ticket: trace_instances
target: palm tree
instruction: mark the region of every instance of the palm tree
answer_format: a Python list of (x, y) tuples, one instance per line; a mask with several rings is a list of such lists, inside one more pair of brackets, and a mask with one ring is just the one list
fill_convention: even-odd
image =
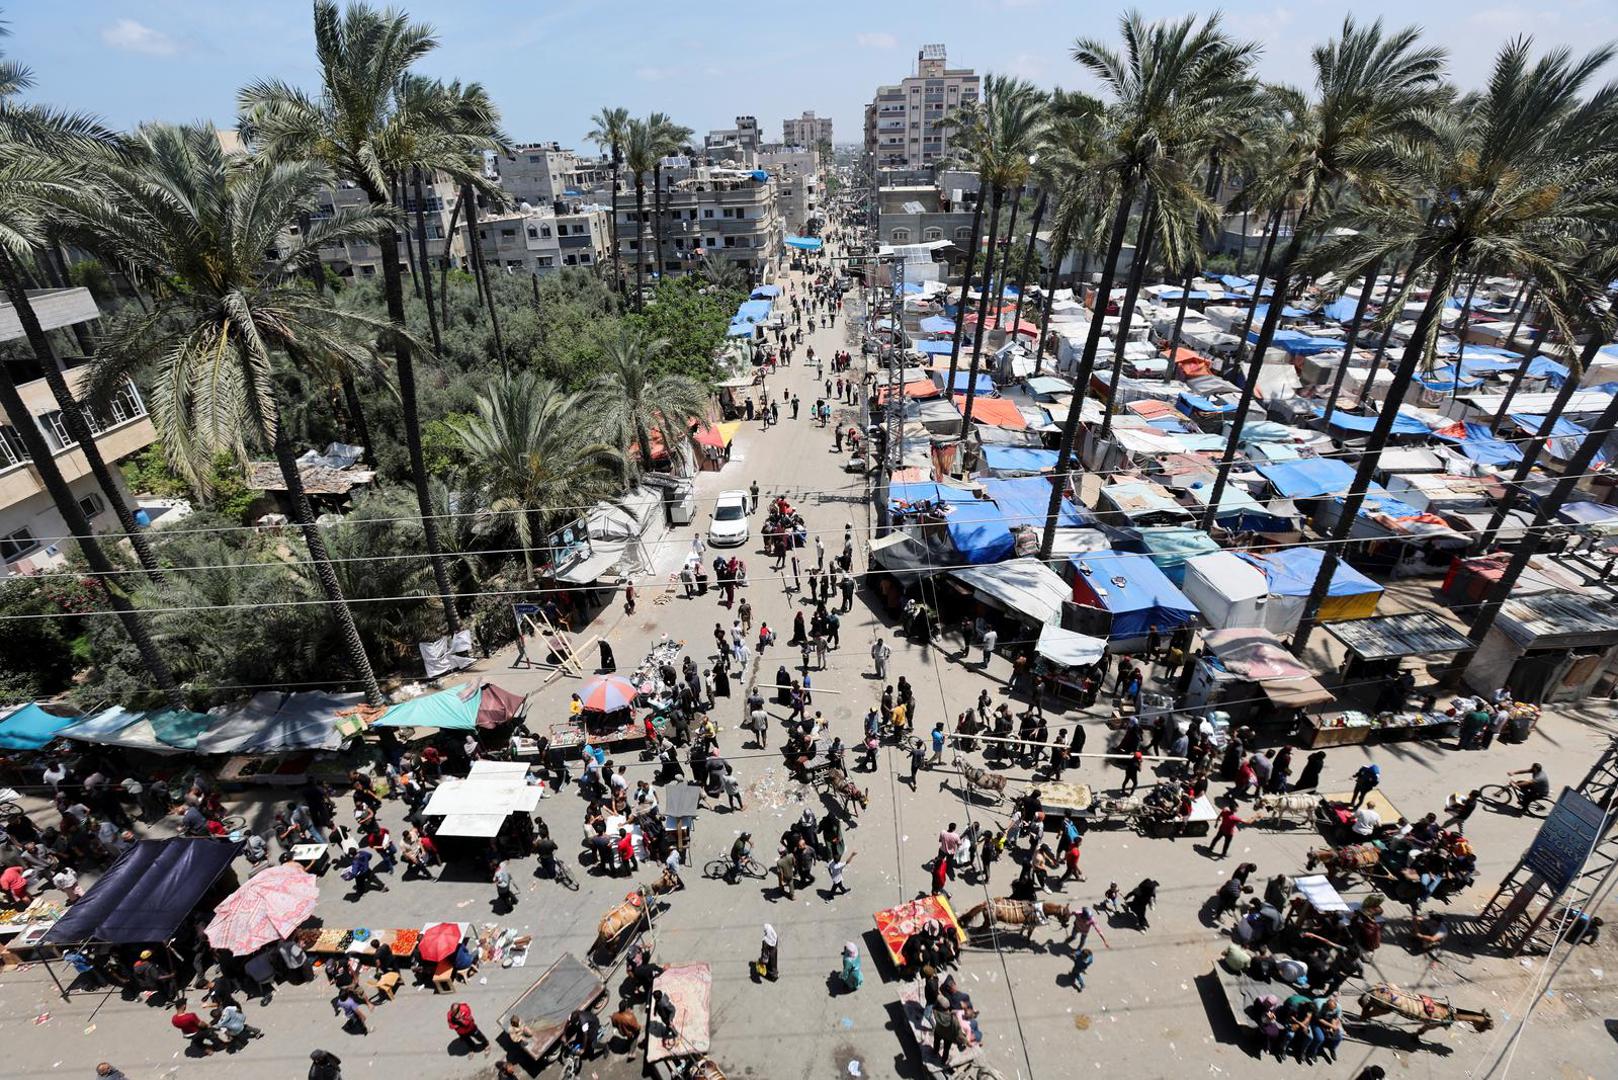
[(750, 282), (748, 276), (735, 261), (716, 257), (704, 251), (698, 261), (696, 269), (699, 276), (710, 286), (722, 292), (744, 294), (748, 292)]
[(646, 177), (656, 166), (661, 155), (656, 131), (647, 119), (633, 118), (627, 125), (623, 142), (624, 160), (634, 177), (635, 195), (635, 227), (636, 311), (644, 310), (644, 278), (647, 247), (647, 234), (645, 216), (645, 189)]
[(621, 490), (625, 462), (621, 451), (596, 437), (609, 426), (586, 394), (566, 392), (555, 383), (526, 371), (503, 377), (476, 400), (476, 416), (450, 423), (472, 457), (492, 514), (511, 514), (523, 553), (527, 578), (533, 580), (533, 545), (557, 523), (558, 513), (573, 515), (574, 509)]
[[(320, 94), (316, 98), (277, 80), (258, 81), (239, 91), (243, 133), (266, 154), (283, 162), (305, 158), (325, 163), (338, 178), (354, 183), (375, 207), (393, 208), (394, 186), (415, 168), (445, 176), (499, 200), (498, 192), (484, 176), (484, 150), (503, 151), (509, 141), (500, 130), (498, 111), (479, 84), (435, 83), (410, 74), (413, 65), (438, 46), (431, 27), (410, 21), (406, 13), (355, 2), (341, 14), (334, 0), (314, 0), (314, 31), (321, 76)], [(459, 630), (459, 615), (438, 541), (422, 448), (412, 349), (406, 326), (399, 259), (398, 214), (378, 215), (374, 240), (380, 248), (385, 297), (394, 332), (388, 334), (399, 380), (407, 448), (425, 542), (449, 633)]]
[(92, 379), (98, 387), (110, 386), (137, 370), (153, 369), (152, 417), (170, 461), (197, 489), (206, 490), (209, 465), (219, 449), (244, 457), (249, 443), (273, 447), (292, 509), (357, 681), (376, 704), (382, 696), (305, 491), (276, 390), (274, 365), (278, 358), (304, 369), (359, 359), (392, 324), (338, 308), (333, 300), (294, 283), (297, 272), (317, 262), (322, 244), (373, 238), (385, 213), (376, 208), (345, 212), (315, 224), (288, 244), (281, 231), (336, 178), (321, 163), (226, 157), (211, 127), (158, 125), (142, 129), (132, 138), (133, 163), (104, 169), (105, 204), (88, 199), (73, 209), (93, 247), (111, 263), (133, 266), (157, 286), (151, 310), (120, 319), (107, 335)]
[(1050, 262), (1035, 358), (1035, 375), (1041, 368), (1056, 286), (1063, 264), (1073, 249), (1088, 250), (1098, 216), (1107, 199), (1108, 172), (1097, 166), (1101, 151), (1104, 110), (1100, 102), (1086, 95), (1056, 91), (1053, 97), (1050, 123), (1040, 150), (1035, 173), (1043, 192), (1048, 190), (1055, 205), (1051, 223)]
[(651, 434), (656, 431), (671, 457), (687, 437), (691, 424), (706, 417), (710, 405), (708, 389), (690, 377), (659, 373), (658, 363), (669, 347), (667, 339), (654, 339), (637, 327), (624, 325), (616, 336), (603, 341), (602, 370), (590, 387), (601, 422), (612, 432), (615, 446), (637, 446), (642, 471), (652, 471)]
[(623, 159), (623, 146), (630, 115), (625, 107), (604, 107), (591, 119), (595, 126), (586, 137), (601, 150), (608, 152), (611, 164), (613, 213), (610, 224), (614, 274), (619, 292), (623, 293), (624, 283), (618, 239), (618, 220), (617, 201), (620, 189), (620, 169)]
[[(1343, 188), (1357, 189), (1369, 200), (1386, 193), (1380, 165), (1382, 152), (1394, 142), (1425, 135), (1424, 115), (1435, 102), (1444, 63), (1443, 49), (1418, 47), (1420, 29), (1411, 26), (1385, 36), (1380, 20), (1361, 27), (1348, 15), (1338, 38), (1312, 51), (1317, 98), (1312, 102), (1297, 90), (1277, 88), (1271, 91), (1288, 123), (1290, 144), (1278, 171), (1283, 175), (1281, 205), (1296, 199), (1303, 206), (1275, 272), (1275, 283), (1208, 501), (1201, 527), (1211, 529), (1233, 464), (1264, 361), (1290, 291), (1291, 273), (1315, 211), (1328, 208)], [(1260, 302), (1255, 289), (1254, 308)]]
[(656, 157), (653, 165), (654, 211), (653, 225), (655, 237), (656, 268), (660, 281), (666, 272), (663, 254), (664, 224), (663, 215), (664, 194), (662, 180), (662, 162), (665, 157), (678, 152), (693, 136), (693, 129), (677, 124), (665, 114), (657, 111), (649, 117), (648, 122), (656, 143)]
[[(1341, 510), (1291, 647), (1302, 654), (1337, 561), (1336, 553), (1353, 525), (1410, 382), (1432, 347), (1440, 316), (1467, 268), (1511, 267), (1532, 277), (1549, 296), (1573, 296), (1591, 222), (1611, 222), (1618, 213), (1618, 179), (1610, 158), (1618, 89), (1605, 86), (1585, 102), (1580, 95), (1614, 53), (1602, 47), (1576, 60), (1567, 50), (1555, 50), (1534, 62), (1528, 39), (1519, 39), (1498, 52), (1487, 88), (1433, 121), (1431, 145), (1403, 141), (1381, 151), (1393, 186), (1427, 197), (1430, 211), (1414, 200), (1351, 205), (1324, 223), (1358, 231), (1338, 233), (1309, 254), (1306, 265), (1354, 277), (1375, 261), (1407, 247), (1413, 251), (1411, 268), (1389, 306), (1394, 312), (1406, 301), (1418, 276), (1426, 279), (1428, 292)], [(1574, 340), (1574, 328), (1552, 307), (1565, 340)]]
[[(956, 137), (968, 147), (976, 160), (981, 185), (988, 187), (990, 208), (988, 234), (991, 245), (985, 261), (984, 284), (980, 294), (961, 429), (963, 438), (968, 437), (987, 320), (1001, 207), (1008, 192), (1016, 192), (1027, 178), (1032, 166), (1030, 158), (1041, 138), (1046, 118), (1047, 96), (1025, 80), (991, 74), (984, 78), (982, 99)], [(953, 382), (947, 392), (954, 394)]]
[[(1096, 300), (1075, 384), (1080, 395), (1088, 384), (1100, 343), (1105, 308), (1115, 280), (1119, 256), (1134, 199), (1143, 185), (1151, 191), (1183, 193), (1189, 175), (1182, 162), (1168, 155), (1169, 148), (1196, 144), (1193, 137), (1229, 100), (1245, 95), (1256, 46), (1232, 42), (1222, 31), (1217, 14), (1200, 23), (1194, 18), (1148, 25), (1137, 11), (1120, 17), (1125, 46), (1123, 56), (1097, 41), (1082, 38), (1074, 44), (1073, 58), (1102, 81), (1115, 99), (1108, 111), (1106, 129), (1109, 151), (1104, 167), (1115, 176), (1116, 194)], [(1039, 557), (1048, 559), (1068, 478), (1081, 409), (1074, 407), (1064, 426)]]

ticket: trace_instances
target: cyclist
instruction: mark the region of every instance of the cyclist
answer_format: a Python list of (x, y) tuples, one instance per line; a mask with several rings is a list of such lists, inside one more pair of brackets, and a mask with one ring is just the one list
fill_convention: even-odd
[(600, 1023), (594, 1013), (587, 1009), (576, 1009), (570, 1016), (564, 1028), (563, 1039), (565, 1043), (578, 1047), (583, 1058), (589, 1060), (594, 1058), (597, 1040), (601, 1030)]
[(752, 856), (751, 843), (751, 833), (743, 832), (735, 840), (730, 851), (730, 865), (726, 881), (734, 884), (743, 871), (743, 863)]
[(1535, 801), (1547, 799), (1550, 793), (1550, 782), (1548, 776), (1541, 763), (1536, 762), (1528, 770), (1519, 770), (1508, 773), (1508, 777), (1527, 776), (1526, 780), (1512, 780), (1511, 784), (1516, 790), (1519, 803), (1525, 807)]

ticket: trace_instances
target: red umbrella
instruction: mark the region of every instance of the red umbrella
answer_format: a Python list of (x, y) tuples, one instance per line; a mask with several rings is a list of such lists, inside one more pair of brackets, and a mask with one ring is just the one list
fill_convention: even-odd
[(428, 928), (420, 938), (417, 951), (421, 959), (430, 962), (438, 962), (451, 956), (460, 944), (463, 936), (460, 926), (454, 923), (441, 923)]
[(609, 713), (632, 707), (637, 695), (636, 687), (625, 678), (613, 675), (593, 677), (582, 686), (579, 695), (584, 709), (588, 711)]

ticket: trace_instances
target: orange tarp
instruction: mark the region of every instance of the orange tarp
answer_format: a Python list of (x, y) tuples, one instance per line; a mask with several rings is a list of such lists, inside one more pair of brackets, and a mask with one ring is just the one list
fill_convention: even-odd
[(907, 939), (921, 930), (929, 920), (937, 920), (941, 925), (954, 931), (962, 942), (966, 942), (966, 934), (961, 929), (948, 899), (941, 895), (929, 895), (895, 907), (876, 912), (874, 916), (879, 933), (895, 965), (903, 963), (902, 950)]
[[(973, 419), (986, 425), (1016, 430), (1026, 430), (1027, 422), (1014, 403), (1007, 399), (978, 396), (973, 401)], [(958, 394), (953, 396), (956, 406), (964, 411), (966, 395)]]
[[(930, 380), (918, 380), (903, 384), (903, 390), (904, 396), (909, 398), (924, 399), (938, 396), (942, 393), (937, 386)], [(885, 384), (877, 388), (877, 400), (879, 404), (884, 404), (888, 400), (890, 387)]]

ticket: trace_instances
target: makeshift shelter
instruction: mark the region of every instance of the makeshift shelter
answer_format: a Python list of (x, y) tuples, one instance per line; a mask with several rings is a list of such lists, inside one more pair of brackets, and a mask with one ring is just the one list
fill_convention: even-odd
[(1232, 552), (1218, 551), (1186, 559), (1182, 593), (1196, 605), (1208, 627), (1216, 629), (1264, 627), (1268, 598), (1267, 582), (1263, 574)]
[(1125, 480), (1102, 486), (1098, 494), (1096, 511), (1103, 521), (1114, 524), (1140, 526), (1189, 524), (1191, 516), (1189, 511), (1175, 500), (1159, 485), (1147, 480)]
[(1338, 459), (1318, 457), (1294, 461), (1258, 464), (1254, 466), (1280, 497), (1290, 499), (1310, 499), (1345, 493), (1350, 489), (1356, 474), (1355, 468)]
[[(999, 508), (1006, 523), (1011, 526), (1028, 525), (1042, 528), (1045, 522), (1053, 482), (1043, 477), (1026, 477), (1013, 479), (986, 479), (981, 482), (985, 491)], [(1079, 527), (1086, 523), (1088, 515), (1082, 514), (1079, 507), (1064, 496), (1059, 505), (1057, 524), (1061, 527)], [(986, 457), (989, 450), (995, 448), (985, 448)]]
[(1107, 640), (1065, 629), (1055, 624), (1042, 625), (1035, 649), (1038, 673), (1049, 677), (1073, 693), (1081, 689), (1083, 671), (1102, 659), (1107, 647)]
[(893, 484), (889, 487), (890, 512), (897, 520), (919, 528), (925, 532), (943, 530), (954, 553), (944, 559), (944, 565), (960, 564), (979, 565), (997, 562), (1013, 553), (1014, 540), (999, 508), (961, 489), (933, 483)]
[(522, 711), (527, 697), (486, 683), (474, 683), (421, 696), (391, 707), (373, 726), (378, 727), (415, 727), (457, 730), (491, 729), (512, 722)]
[[(204, 714), (167, 709), (154, 712), (132, 711), (120, 706), (114, 706), (89, 717), (80, 720), (58, 733), (63, 737), (79, 741), (165, 755), (177, 754), (181, 748), (164, 741), (159, 731), (172, 730), (175, 726), (188, 724), (198, 731), (205, 729), (214, 719)], [(193, 731), (191, 741), (194, 747), (195, 735)]]
[(1049, 472), (1054, 469), (1059, 456), (1057, 451), (1027, 447), (984, 445), (981, 450), (985, 470), (992, 478), (1030, 477)]
[(1505, 686), (1516, 700), (1533, 703), (1579, 700), (1589, 696), (1618, 658), (1618, 604), (1602, 597), (1557, 591), (1509, 598), (1502, 606), (1494, 624), (1465, 669), (1465, 681), (1475, 690), (1486, 692)]
[[(1265, 577), (1269, 596), (1265, 609), (1264, 626), (1277, 635), (1289, 634), (1296, 629), (1325, 556), (1321, 549), (1313, 547), (1292, 547), (1264, 553), (1240, 553), (1239, 558), (1257, 568)], [(1384, 590), (1381, 586), (1339, 558), (1316, 619), (1323, 623), (1372, 617)]]
[(1093, 553), (1070, 557), (1069, 564), (1073, 571), (1072, 598), (1079, 605), (1103, 614), (1099, 619), (1079, 619), (1076, 628), (1107, 636), (1115, 644), (1145, 639), (1154, 624), (1163, 635), (1194, 622), (1198, 617), (1197, 609), (1147, 556), (1115, 551)]
[[(1022, 430), (1028, 427), (1028, 422), (1014, 402), (1004, 398), (994, 397), (978, 397), (974, 400), (972, 417), (975, 422), (988, 426), (1008, 428), (1014, 430)], [(961, 394), (955, 394), (954, 399), (955, 404), (964, 411), (966, 398)]]
[(59, 716), (48, 712), (36, 703), (28, 703), (13, 709), (0, 718), (0, 748), (16, 750), (36, 750), (42, 748), (54, 739), (58, 733), (76, 722), (78, 718), (73, 716)]
[(174, 838), (163, 840), (143, 839), (124, 851), (86, 893), (46, 932), (42, 943), (68, 946), (88, 944), (155, 944), (167, 942), (213, 887), (243, 847), (242, 843), (212, 838)]
[(1003, 609), (1005, 614), (1017, 620), (1042, 624), (1061, 624), (1063, 603), (1069, 596), (1069, 589), (1058, 575), (1038, 559), (1021, 558), (987, 565), (960, 567), (949, 570), (952, 577), (969, 587), (980, 601)]
[(1191, 557), (1221, 550), (1220, 545), (1198, 528), (1169, 526), (1121, 530), (1113, 545), (1119, 550), (1146, 554), (1176, 587), (1183, 587), (1185, 576), (1185, 562)]
[(363, 694), (333, 694), (322, 692), (285, 693), (264, 690), (242, 704), (213, 710), (216, 722), (196, 740), (195, 748), (199, 753), (268, 754), (299, 750), (336, 750), (345, 741), (337, 729), (340, 712), (352, 709), (364, 701)]
[(508, 817), (514, 813), (532, 813), (537, 807), (541, 789), (528, 784), (526, 762), (473, 761), (468, 777), (442, 779), (423, 810), (426, 815), (444, 817), (437, 831), (437, 836), (487, 838), (496, 836)]
[(1328, 705), (1336, 699), (1306, 668), (1302, 667), (1276, 636), (1260, 627), (1222, 629), (1203, 636), (1205, 655), (1195, 663), (1186, 698), (1187, 706), (1222, 710), (1230, 715), (1232, 723), (1245, 723), (1261, 729), (1261, 737), (1272, 737), (1291, 728), (1294, 711)]

